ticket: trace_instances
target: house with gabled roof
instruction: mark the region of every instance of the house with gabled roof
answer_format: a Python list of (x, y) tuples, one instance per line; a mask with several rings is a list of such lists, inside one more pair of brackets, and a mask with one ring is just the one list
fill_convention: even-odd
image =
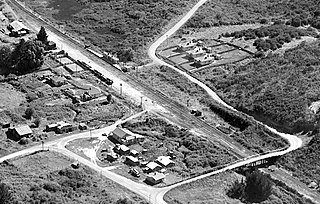
[(8, 133), (8, 135), (7, 133), (9, 139), (11, 139), (15, 141), (17, 141), (24, 137), (29, 137), (31, 136), (33, 132), (29, 126), (27, 125), (21, 125), (17, 127), (13, 127), (9, 128)]

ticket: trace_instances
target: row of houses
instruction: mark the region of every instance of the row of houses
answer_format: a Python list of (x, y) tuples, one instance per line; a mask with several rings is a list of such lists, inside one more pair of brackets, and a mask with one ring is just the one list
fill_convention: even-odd
[(147, 177), (146, 178), (146, 182), (152, 185), (162, 183), (166, 176), (161, 171), (165, 168), (169, 168), (174, 166), (175, 162), (171, 160), (172, 159), (168, 156), (159, 156), (155, 161), (147, 162), (149, 161), (144, 161), (140, 162), (139, 159), (133, 156), (126, 156), (125, 161), (124, 163), (130, 166), (139, 166), (142, 168), (143, 172), (148, 173)]
[(198, 41), (194, 39), (191, 40), (183, 43), (180, 43), (178, 46), (178, 50), (184, 51), (188, 54), (187, 55), (191, 61), (194, 61), (194, 63), (201, 66), (210, 64), (217, 60), (221, 59), (221, 56), (218, 54), (213, 52), (213, 51), (211, 48), (207, 47), (204, 46), (204, 42), (202, 41)]

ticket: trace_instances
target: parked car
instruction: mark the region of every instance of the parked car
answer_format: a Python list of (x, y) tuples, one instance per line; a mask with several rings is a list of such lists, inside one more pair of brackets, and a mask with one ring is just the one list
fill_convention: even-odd
[(133, 168), (130, 168), (129, 173), (134, 176), (136, 177), (140, 177), (140, 173), (137, 169)]

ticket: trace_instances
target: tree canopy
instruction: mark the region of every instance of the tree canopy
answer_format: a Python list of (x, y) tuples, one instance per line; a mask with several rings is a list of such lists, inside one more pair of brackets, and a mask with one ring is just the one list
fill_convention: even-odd
[(14, 70), (19, 73), (25, 73), (34, 70), (38, 69), (43, 65), (44, 61), (44, 50), (43, 45), (41, 42), (33, 40), (26, 41), (22, 39), (18, 45), (16, 47), (13, 52), (11, 56), (12, 64)]
[(42, 43), (46, 44), (48, 40), (48, 36), (44, 27), (42, 25), (41, 28), (38, 34), (37, 35), (37, 40), (41, 41)]

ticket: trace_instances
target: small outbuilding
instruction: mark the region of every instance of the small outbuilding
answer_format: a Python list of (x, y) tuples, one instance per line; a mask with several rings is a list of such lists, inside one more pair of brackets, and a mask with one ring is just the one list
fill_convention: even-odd
[(118, 155), (114, 153), (107, 153), (107, 155), (106, 159), (110, 162), (116, 161), (118, 159)]
[(10, 31), (10, 35), (15, 36), (13, 37), (18, 37), (28, 34), (30, 31), (30, 29), (21, 22), (16, 20), (14, 21), (7, 26), (8, 30)]
[(121, 155), (128, 155), (130, 154), (130, 150), (127, 146), (123, 145), (121, 145), (117, 144), (114, 148), (114, 152), (115, 152)]
[(159, 156), (155, 162), (162, 166), (167, 168), (169, 167), (173, 167), (175, 164), (175, 162), (171, 160), (171, 157), (169, 156)]
[(158, 164), (154, 162), (150, 162), (146, 165), (145, 170), (145, 172), (148, 173), (157, 171), (161, 170), (161, 166)]
[(145, 182), (151, 185), (155, 185), (163, 182), (166, 176), (163, 173), (155, 172), (154, 173), (148, 174), (146, 178)]
[(124, 163), (131, 166), (138, 166), (139, 164), (139, 160), (136, 158), (132, 156), (128, 156), (125, 158), (125, 162)]

